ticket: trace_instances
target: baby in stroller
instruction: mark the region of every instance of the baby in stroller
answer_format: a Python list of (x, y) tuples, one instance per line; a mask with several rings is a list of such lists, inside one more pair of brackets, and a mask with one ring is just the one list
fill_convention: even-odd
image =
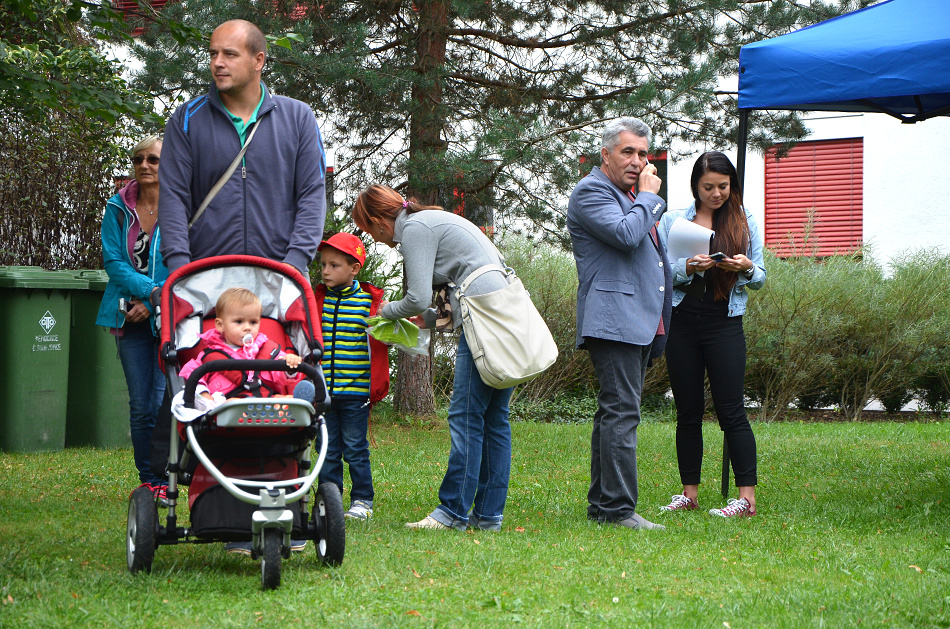
[[(216, 302), (215, 313), (215, 327), (199, 335), (206, 345), (203, 352), (191, 360), (180, 370), (180, 377), (187, 379), (195, 369), (207, 361), (224, 358), (243, 359), (283, 359), (288, 367), (296, 369), (302, 363), (302, 358), (296, 354), (283, 352), (279, 344), (260, 332), (262, 305), (260, 299), (251, 291), (244, 288), (229, 288), (223, 292)], [(256, 375), (252, 372), (227, 371), (223, 372), (210, 372), (201, 377), (196, 392), (212, 404), (204, 404), (208, 409), (223, 402), (229, 397), (251, 394), (260, 397), (265, 391), (272, 396), (290, 395), (294, 385), (302, 381), (304, 377), (301, 372), (292, 377), (285, 371), (264, 371)], [(307, 401), (313, 402), (312, 391), (307, 390), (311, 395)]]
[[(217, 300), (215, 308), (215, 327), (199, 335), (206, 348), (181, 369), (180, 376), (186, 379), (200, 366), (208, 361), (228, 358), (249, 360), (260, 359), (284, 360), (288, 367), (296, 369), (303, 360), (298, 354), (284, 352), (279, 344), (260, 332), (262, 305), (260, 299), (248, 289), (235, 287), (225, 290)], [(306, 383), (296, 394), (298, 398), (313, 402), (314, 387), (305, 382), (302, 372), (292, 376), (285, 371), (212, 371), (201, 377), (195, 392), (206, 400), (195, 407), (209, 411), (232, 397), (287, 397), (296, 383)], [(227, 553), (252, 556), (252, 542), (233, 541), (224, 543)], [(306, 540), (293, 539), (290, 547), (293, 552), (305, 551)]]
[[(169, 507), (164, 527), (159, 519), (154, 495), (136, 490), (130, 498), (127, 529), (127, 559), (130, 572), (150, 571), (156, 546), (186, 543), (238, 542), (253, 558), (261, 558), (262, 587), (269, 589), (279, 586), (281, 558), (290, 557), (291, 540), (314, 540), (317, 557), (326, 565), (339, 565), (344, 556), (345, 528), (341, 495), (335, 484), (317, 482), (327, 451), (327, 431), (322, 414), (330, 402), (319, 362), (322, 355), (319, 318), (310, 282), (296, 269), (275, 261), (245, 256), (222, 256), (193, 262), (173, 272), (163, 287), (161, 307), (161, 351), (174, 419), (169, 427), (168, 490)], [(177, 526), (178, 484), (188, 485), (189, 526)]]

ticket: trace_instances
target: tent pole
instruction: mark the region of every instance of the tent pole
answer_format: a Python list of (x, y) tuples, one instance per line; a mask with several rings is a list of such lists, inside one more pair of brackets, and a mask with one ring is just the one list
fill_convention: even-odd
[(746, 162), (748, 131), (749, 109), (745, 109), (739, 108), (738, 140), (737, 147), (737, 161), (736, 166), (740, 188), (744, 193), (744, 181)]

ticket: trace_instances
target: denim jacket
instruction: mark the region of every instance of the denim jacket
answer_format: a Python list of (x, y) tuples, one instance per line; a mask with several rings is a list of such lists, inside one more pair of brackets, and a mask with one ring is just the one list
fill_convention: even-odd
[[(766, 280), (763, 253), (763, 241), (756, 222), (750, 212), (744, 208), (749, 228), (751, 241), (745, 255), (755, 264), (752, 278), (748, 280), (742, 272), (738, 274), (737, 281), (729, 296), (728, 317), (742, 316), (745, 312), (748, 295), (746, 288), (757, 290), (763, 286)], [(659, 236), (664, 248), (668, 249), (668, 236), (673, 223), (678, 216), (690, 221), (696, 218), (695, 202), (685, 209), (669, 211), (661, 218), (658, 229)], [(693, 276), (686, 274), (687, 257), (670, 261), (673, 272), (673, 307), (678, 306), (686, 294), (676, 287), (691, 283)]]

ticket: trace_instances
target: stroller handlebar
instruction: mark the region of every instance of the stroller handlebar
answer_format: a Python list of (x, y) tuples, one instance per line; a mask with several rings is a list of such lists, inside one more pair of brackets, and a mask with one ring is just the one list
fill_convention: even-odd
[(204, 363), (195, 369), (189, 376), (185, 382), (184, 395), (184, 403), (187, 408), (194, 408), (195, 392), (200, 379), (207, 373), (225, 371), (256, 371), (285, 371), (289, 373), (302, 372), (316, 384), (318, 383), (323, 386), (316, 386), (314, 405), (325, 402), (328, 396), (326, 388), (318, 368), (308, 363), (302, 363), (296, 368), (289, 368), (284, 360), (258, 359), (220, 359)]

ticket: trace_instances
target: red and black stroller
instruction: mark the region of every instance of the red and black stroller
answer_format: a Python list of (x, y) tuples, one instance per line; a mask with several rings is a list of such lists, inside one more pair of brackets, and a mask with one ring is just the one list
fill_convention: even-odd
[[(251, 541), (252, 557), (261, 559), (263, 589), (272, 589), (280, 584), (281, 559), (289, 557), (291, 540), (313, 539), (318, 558), (326, 565), (339, 565), (344, 558), (345, 538), (344, 510), (338, 488), (332, 483), (315, 483), (326, 456), (327, 433), (322, 414), (329, 407), (329, 396), (319, 363), (322, 353), (320, 326), (314, 296), (308, 279), (288, 265), (252, 256), (223, 256), (196, 261), (177, 270), (165, 282), (161, 300), (161, 358), (166, 376), (168, 397), (174, 397), (168, 461), (167, 521), (162, 527), (156, 498), (148, 488), (138, 488), (130, 497), (127, 526), (127, 559), (130, 572), (150, 571), (157, 546), (184, 543)], [(214, 325), (216, 300), (225, 289), (242, 286), (257, 295), (263, 304), (260, 331), (287, 351), (304, 358), (298, 369), (314, 385), (314, 402), (288, 397), (258, 397), (268, 392), (252, 385), (206, 413), (194, 409), (198, 378), (209, 372), (253, 372), (289, 370), (284, 360), (236, 359), (207, 360), (185, 380), (179, 374), (181, 367), (205, 349), (198, 335)], [(188, 485), (189, 527), (177, 526), (178, 485)], [(314, 444), (320, 444), (315, 462), (312, 456)]]

